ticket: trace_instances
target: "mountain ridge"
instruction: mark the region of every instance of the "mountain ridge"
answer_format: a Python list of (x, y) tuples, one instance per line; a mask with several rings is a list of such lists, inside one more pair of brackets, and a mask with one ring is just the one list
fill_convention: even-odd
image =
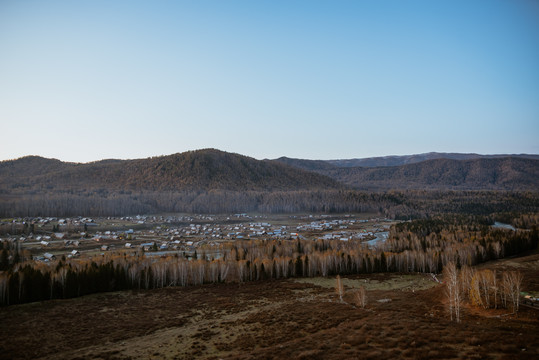
[(0, 187), (7, 191), (11, 188), (28, 188), (33, 189), (45, 187), (50, 190), (84, 190), (98, 188), (117, 190), (140, 190), (163, 191), (198, 190), (254, 190), (261, 191), (284, 190), (302, 190), (328, 188), (336, 189), (343, 186), (323, 175), (307, 171), (274, 161), (257, 160), (246, 156), (220, 151), (213, 148), (142, 159), (126, 160), (105, 160), (88, 163), (67, 163), (54, 159), (49, 159), (33, 156), (0, 163)]
[[(278, 160), (258, 160), (245, 156), (212, 149), (194, 151), (134, 160), (106, 160), (89, 163), (69, 163), (35, 156), (0, 162), (0, 217), (25, 216), (120, 216), (138, 214), (178, 212), (193, 213), (234, 213), (251, 211), (265, 213), (324, 212), (378, 212), (393, 217), (425, 216), (428, 212), (437, 211), (486, 213), (524, 209), (535, 211), (539, 192), (539, 160), (510, 157), (505, 158), (461, 160), (437, 159), (391, 167), (339, 167), (325, 162), (284, 158)], [(301, 169), (297, 166), (314, 167), (318, 170)]]
[(355, 189), (372, 191), (405, 190), (411, 189), (420, 190), (488, 190), (525, 191), (539, 191), (539, 160), (515, 157), (503, 157), (499, 158), (484, 158), (464, 160), (442, 159), (434, 159), (405, 165), (381, 167), (343, 167), (334, 169), (317, 171)]
[(484, 155), (473, 153), (452, 153), (431, 152), (427, 153), (408, 155), (392, 155), (388, 156), (337, 160), (328, 160), (328, 162), (339, 167), (369, 167), (392, 166), (396, 166), (416, 163), (429, 160), (440, 159), (463, 160), (468, 160), (488, 158), (498, 158), (513, 157), (539, 159), (539, 155), (527, 154), (498, 154)]
[(308, 170), (326, 170), (347, 167), (380, 167), (397, 166), (416, 163), (436, 159), (469, 160), (487, 158), (503, 158), (507, 157), (524, 158), (539, 160), (539, 155), (533, 154), (496, 154), (484, 155), (473, 153), (452, 153), (430, 152), (426, 153), (409, 155), (393, 155), (376, 157), (324, 160), (311, 160), (285, 157), (281, 157), (274, 160), (283, 162), (288, 164), (294, 166)]
[[(410, 161), (411, 163), (395, 166), (364, 167), (343, 165), (339, 166), (329, 161), (297, 159), (283, 157), (273, 160), (257, 160), (248, 156), (211, 149), (203, 149), (168, 155), (129, 160), (109, 159), (86, 163), (74, 163), (34, 156), (0, 162), (0, 191), (5, 194), (25, 193), (86, 192), (96, 190), (109, 192), (126, 191), (210, 191), (215, 190), (238, 191), (286, 191), (345, 188), (372, 191), (419, 189), (452, 190), (514, 190), (539, 191), (539, 155), (520, 155), (514, 156), (441, 153), (431, 153), (399, 157), (399, 161)], [(415, 161), (421, 158), (447, 156), (467, 159), (434, 158), (422, 161)]]

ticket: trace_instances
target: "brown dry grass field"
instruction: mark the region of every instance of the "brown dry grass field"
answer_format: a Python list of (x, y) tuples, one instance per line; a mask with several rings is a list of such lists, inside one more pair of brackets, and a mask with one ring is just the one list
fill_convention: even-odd
[[(343, 278), (346, 292), (342, 303), (334, 290), (335, 278), (302, 279), (234, 284), (207, 285), (188, 288), (168, 288), (148, 291), (107, 293), (66, 300), (58, 300), (0, 308), (0, 358), (5, 359), (313, 359), (526, 359), (539, 359), (539, 308), (522, 307), (517, 317), (505, 310), (481, 310), (464, 306), (462, 323), (451, 322), (444, 305), (444, 289), (427, 275), (393, 274), (374, 274)], [(524, 275), (523, 291), (539, 291), (539, 253), (481, 265), (493, 269), (519, 269)], [(361, 285), (367, 289), (368, 303), (365, 309), (354, 306), (354, 289)]]

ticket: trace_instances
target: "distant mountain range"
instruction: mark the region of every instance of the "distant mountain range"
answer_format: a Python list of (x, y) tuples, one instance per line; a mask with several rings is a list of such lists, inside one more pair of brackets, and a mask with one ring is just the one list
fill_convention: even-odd
[(89, 163), (70, 163), (34, 156), (0, 162), (0, 190), (2, 194), (51, 193), (70, 191), (79, 192), (98, 190), (113, 192), (130, 190), (137, 191), (204, 191), (219, 190), (242, 191), (286, 191), (343, 189), (348, 188), (372, 191), (415, 189), (458, 190), (516, 190), (539, 191), (539, 155), (492, 155), (432, 153), (417, 155), (329, 161), (294, 159), (284, 157), (274, 160), (258, 160), (245, 156), (212, 149), (206, 149), (164, 156), (133, 160), (106, 160)]
[(275, 160), (285, 163), (289, 165), (308, 170), (327, 170), (346, 167), (381, 167), (398, 166), (422, 162), (429, 160), (444, 159), (459, 160), (491, 159), (512, 157), (513, 158), (521, 158), (539, 160), (539, 155), (521, 154), (513, 154), (483, 155), (472, 153), (447, 153), (429, 152), (431, 153), (397, 156), (398, 155), (378, 157), (332, 160), (307, 160), (282, 157)]
[(469, 160), (438, 159), (398, 166), (369, 168), (355, 167), (350, 167), (321, 171), (319, 173), (326, 175), (342, 183), (360, 190), (393, 190), (416, 189), (447, 190), (524, 190), (539, 191), (539, 160), (510, 157), (506, 158), (485, 158)]
[(293, 166), (325, 175), (341, 183), (360, 190), (377, 191), (413, 189), (450, 190), (518, 190), (539, 191), (539, 155), (491, 155), (440, 153), (429, 153), (419, 155), (382, 157), (365, 159), (331, 160), (326, 161), (314, 160), (293, 159), (283, 157), (275, 160)]

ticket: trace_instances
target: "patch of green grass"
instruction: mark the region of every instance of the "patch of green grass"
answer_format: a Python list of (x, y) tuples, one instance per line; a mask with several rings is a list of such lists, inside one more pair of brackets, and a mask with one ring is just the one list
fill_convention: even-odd
[[(357, 289), (364, 285), (366, 290), (392, 290), (411, 291), (428, 289), (437, 285), (437, 284), (425, 275), (405, 274), (407, 275), (387, 275), (387, 279), (381, 280), (368, 278), (356, 279), (342, 278), (343, 285), (347, 288)], [(335, 288), (335, 277), (317, 277), (315, 278), (303, 278), (293, 279), (292, 281), (311, 284), (326, 288)]]

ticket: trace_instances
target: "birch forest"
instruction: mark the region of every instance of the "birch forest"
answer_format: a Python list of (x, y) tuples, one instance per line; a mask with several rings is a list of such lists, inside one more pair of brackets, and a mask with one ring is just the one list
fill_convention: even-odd
[[(489, 218), (473, 216), (445, 216), (403, 222), (391, 227), (389, 237), (381, 246), (370, 247), (358, 241), (318, 240), (238, 240), (222, 243), (219, 249), (220, 256), (208, 257), (203, 248), (193, 257), (175, 256), (149, 257), (141, 249), (135, 253), (114, 252), (90, 259), (76, 258), (67, 259), (63, 258), (47, 263), (31, 261), (12, 244), (5, 242), (0, 245), (0, 304), (5, 305), (50, 299), (75, 297), (98, 292), (160, 288), (171, 286), (194, 286), (211, 283), (239, 283), (251, 281), (269, 281), (283, 278), (329, 276), (384, 272), (415, 273), (439, 273), (449, 264), (465, 273), (469, 267), (487, 261), (511, 256), (537, 247), (539, 236), (538, 228), (512, 230), (498, 229), (487, 226)], [(492, 279), (489, 275), (479, 272), (465, 277), (474, 289), (473, 301), (484, 306), (506, 304), (512, 300), (497, 294), (484, 294), (484, 278)]]

